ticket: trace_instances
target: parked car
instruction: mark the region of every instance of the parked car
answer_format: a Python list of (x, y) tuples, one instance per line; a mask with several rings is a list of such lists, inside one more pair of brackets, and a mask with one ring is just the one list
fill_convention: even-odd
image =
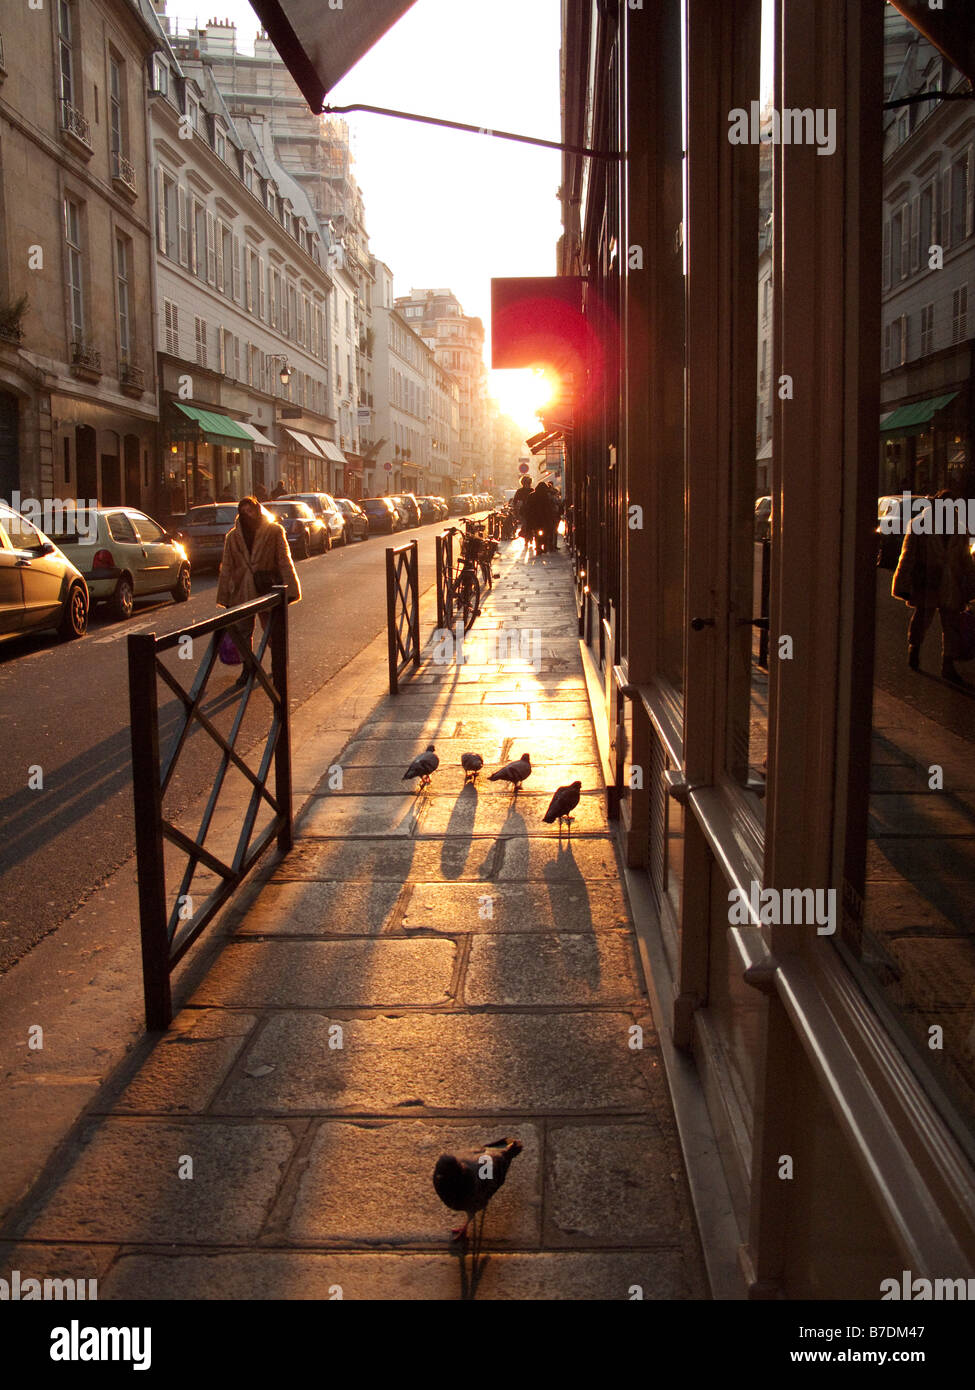
[(473, 510), (473, 497), (469, 494), (458, 494), (449, 499), (448, 507), (448, 514), (452, 516), (458, 516), (468, 514)]
[(754, 541), (764, 541), (770, 538), (772, 496), (763, 496), (756, 499), (754, 510)]
[(222, 557), (225, 537), (237, 522), (237, 507), (235, 503), (220, 504), (205, 504), (192, 506), (179, 523), (179, 529), (172, 534), (183, 545), (192, 568), (196, 571), (219, 567)]
[(412, 494), (400, 494), (390, 497), (394, 504), (405, 515), (405, 527), (414, 527), (421, 525), (421, 516), (417, 498)]
[(327, 530), (327, 542), (320, 553), (336, 544), (344, 544), (344, 518), (334, 498), (329, 494), (317, 492), (296, 494), (287, 494), (276, 500), (281, 501), (297, 500), (306, 503), (315, 515), (325, 523)]
[(387, 497), (362, 499), (360, 505), (367, 518), (370, 534), (377, 533), (393, 534), (396, 530), (400, 529), (398, 513), (391, 500)]
[(335, 502), (343, 516), (344, 532), (343, 544), (348, 544), (351, 540), (360, 539), (364, 540), (369, 532), (369, 524), (367, 516), (357, 502), (347, 498), (336, 498)]
[(436, 522), (440, 519), (440, 510), (436, 500), (432, 497), (418, 497), (417, 502), (419, 507), (421, 524), (428, 524)]
[(305, 501), (277, 499), (262, 505), (284, 528), (295, 561), (306, 559), (313, 553), (323, 553), (328, 546), (328, 528), (324, 519), (316, 515)]
[(27, 632), (54, 628), (62, 640), (78, 639), (86, 634), (91, 597), (85, 579), (74, 563), (38, 528), (7, 506), (0, 504), (0, 642)]
[(439, 512), (439, 519), (445, 519), (448, 515), (448, 505), (445, 498), (438, 496), (432, 499), (437, 505)]
[(905, 530), (909, 528), (912, 520), (925, 506), (931, 505), (931, 499), (924, 495), (912, 495), (902, 494), (881, 496), (878, 500), (877, 551), (877, 567), (891, 570), (896, 569), (902, 547)]
[(135, 599), (169, 592), (176, 602), (188, 601), (191, 591), (191, 566), (184, 544), (143, 513), (126, 507), (96, 509), (95, 538), (75, 532), (64, 534), (60, 541), (62, 551), (81, 572), (86, 580), (92, 605), (105, 602), (116, 619), (123, 620), (131, 616)]

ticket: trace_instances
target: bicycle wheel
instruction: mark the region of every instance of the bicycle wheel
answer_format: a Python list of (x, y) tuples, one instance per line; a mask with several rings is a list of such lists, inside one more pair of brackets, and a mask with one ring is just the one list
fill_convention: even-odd
[(469, 630), (479, 612), (480, 587), (475, 573), (471, 571), (463, 571), (454, 582), (453, 591), (453, 610), (456, 615), (462, 616), (465, 631)]

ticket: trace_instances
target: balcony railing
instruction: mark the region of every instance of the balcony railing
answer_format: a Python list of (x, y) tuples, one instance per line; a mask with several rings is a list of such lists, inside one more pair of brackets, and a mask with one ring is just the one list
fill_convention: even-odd
[(62, 99), (61, 104), (61, 126), (63, 131), (73, 137), (91, 151), (90, 124), (81, 112), (66, 100)]
[(79, 374), (100, 375), (102, 370), (101, 361), (101, 354), (88, 343), (80, 340), (74, 340), (71, 345), (71, 363)]
[(141, 394), (145, 388), (145, 372), (141, 367), (129, 362), (123, 362), (120, 367), (119, 380), (122, 390), (128, 394)]
[(135, 171), (133, 164), (118, 151), (113, 151), (111, 156), (112, 174), (112, 179), (122, 184), (125, 188), (134, 194), (136, 190)]

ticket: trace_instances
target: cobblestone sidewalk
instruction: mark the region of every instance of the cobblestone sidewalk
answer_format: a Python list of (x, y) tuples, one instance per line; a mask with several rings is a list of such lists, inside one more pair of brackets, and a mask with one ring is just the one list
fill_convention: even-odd
[[(502, 575), (465, 644), (466, 665), (436, 663), (428, 646), (423, 667), (356, 733), (333, 771), (326, 770), (297, 827), (295, 849), (277, 867), (208, 974), (134, 1078), (106, 1092), (53, 1178), (27, 1208), (3, 1261), (29, 1275), (98, 1277), (100, 1298), (440, 1298), (460, 1296), (460, 1263), (449, 1232), (458, 1219), (439, 1203), (430, 1178), (439, 1152), (516, 1134), (525, 1146), (487, 1213), (480, 1298), (688, 1299), (708, 1296), (678, 1142), (605, 808), (577, 641), (570, 567), (562, 556), (524, 557), (517, 541), (497, 561)], [(570, 840), (541, 821), (554, 788), (579, 776), (584, 785)], [(401, 779), (405, 766), (432, 740), (442, 761), (430, 787), (420, 793)], [(528, 751), (535, 769), (522, 794), (486, 779), (495, 765)], [(459, 755), (472, 749), (486, 760), (476, 787), (464, 787)]]

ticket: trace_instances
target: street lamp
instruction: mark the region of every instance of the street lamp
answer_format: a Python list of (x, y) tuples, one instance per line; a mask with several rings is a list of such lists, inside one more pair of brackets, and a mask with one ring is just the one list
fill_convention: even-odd
[(289, 383), (291, 375), (291, 369), (287, 357), (281, 354), (270, 355), (270, 361), (279, 361), (283, 363), (279, 376), (280, 381), (283, 386), (287, 387)]

